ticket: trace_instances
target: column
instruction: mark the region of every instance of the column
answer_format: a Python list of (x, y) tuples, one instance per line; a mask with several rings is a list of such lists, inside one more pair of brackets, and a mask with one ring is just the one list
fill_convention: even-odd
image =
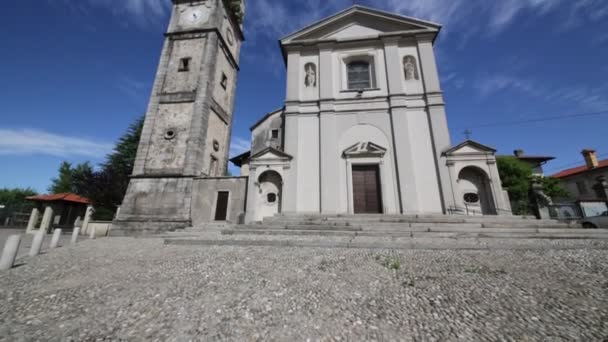
[(90, 205), (88, 205), (86, 211), (84, 221), (83, 220), (81, 232), (84, 234), (86, 234), (87, 233), (88, 225), (92, 218), (92, 215), (94, 211), (93, 207)]
[(248, 224), (254, 222), (257, 216), (258, 206), (258, 202), (257, 200), (259, 196), (258, 192), (259, 188), (258, 185), (258, 181), (257, 166), (251, 166), (248, 180), (246, 205), (247, 207), (245, 217), (245, 223)]
[(492, 184), (491, 185), (492, 190), (498, 215), (507, 215), (508, 208), (511, 207), (505, 204), (505, 199), (503, 194), (501, 181), (498, 170), (497, 165), (495, 160), (490, 160), (487, 162), (488, 166), (490, 179)]
[(36, 228), (36, 224), (38, 221), (40, 214), (40, 210), (39, 212), (38, 208), (33, 208), (29, 218), (27, 227), (26, 232), (28, 234), (33, 233), (33, 232)]
[(45, 233), (48, 232), (48, 231), (52, 224), (53, 218), (53, 210), (52, 208), (49, 204), (45, 209), (42, 220), (40, 228), (41, 231)]

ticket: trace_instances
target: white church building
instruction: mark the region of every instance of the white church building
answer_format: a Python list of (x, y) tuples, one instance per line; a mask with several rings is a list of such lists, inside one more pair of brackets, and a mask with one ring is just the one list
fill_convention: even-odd
[(240, 22), (221, 0), (173, 0), (173, 10), (147, 112), (131, 180), (119, 214), (113, 223), (113, 234), (134, 234), (172, 230), (214, 222), (250, 223), (281, 213), (299, 214), (379, 214), (510, 215), (510, 206), (498, 173), (494, 149), (469, 140), (455, 146), (451, 142), (433, 44), (442, 28), (438, 24), (359, 6), (354, 6), (284, 37), (280, 43), (287, 70), (286, 99), (281, 108), (267, 114), (252, 127), (251, 150), (230, 160), (241, 169), (241, 177), (226, 176), (241, 46), (244, 36)]
[(284, 107), (266, 115), (252, 127), (252, 150), (232, 159), (248, 179), (246, 222), (257, 221), (280, 212), (339, 214), (375, 213), (382, 214), (447, 214), (496, 215), (511, 214), (508, 198), (502, 188), (497, 168), (494, 149), (472, 141), (466, 141), (456, 146), (452, 145), (448, 128), (444, 101), (433, 46), (441, 28), (438, 24), (358, 6), (353, 7), (289, 35), (280, 41), (287, 68), (287, 87)]

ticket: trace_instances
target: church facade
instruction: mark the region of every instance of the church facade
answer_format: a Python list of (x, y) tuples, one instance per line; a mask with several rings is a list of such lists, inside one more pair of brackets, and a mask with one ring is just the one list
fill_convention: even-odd
[[(209, 138), (217, 130), (203, 132), (198, 140), (186, 140), (195, 146), (181, 150), (173, 149), (169, 155), (188, 164), (189, 159), (199, 162), (190, 174), (178, 178), (187, 183), (179, 200), (170, 197), (179, 192), (167, 186), (163, 177), (143, 178), (154, 184), (138, 185), (138, 166), (115, 226), (128, 228), (129, 213), (138, 208), (129, 195), (146, 197), (151, 189), (159, 203), (141, 203), (148, 207), (161, 206), (166, 194), (171, 200), (165, 204), (172, 208), (175, 199), (189, 211), (189, 219), (183, 214), (184, 224), (201, 225), (207, 222), (226, 221), (235, 223), (252, 222), (283, 212), (309, 214), (426, 214), (501, 215), (510, 214), (510, 206), (498, 174), (494, 149), (470, 140), (452, 146), (433, 46), (441, 28), (438, 24), (359, 6), (354, 6), (279, 40), (287, 68), (286, 100), (283, 107), (267, 114), (253, 126), (251, 150), (231, 160), (241, 168), (241, 177), (224, 177), (226, 159), (216, 158), (218, 170), (214, 172), (205, 164), (210, 142), (221, 141), (220, 148), (226, 151), (227, 137)], [(160, 111), (153, 108), (147, 114), (144, 132), (150, 134), (150, 127), (167, 118), (173, 120), (171, 109)], [(212, 89), (199, 98), (212, 104), (207, 108), (203, 103), (201, 110), (221, 117), (222, 102), (217, 100)], [(142, 138), (138, 158), (143, 147), (148, 149), (147, 161), (152, 164), (160, 162), (158, 154)], [(202, 126), (192, 118), (184, 127), (191, 134), (200, 134)], [(223, 53), (235, 52), (233, 73), (229, 73), (231, 83), (236, 77), (238, 50), (228, 48)], [(135, 215), (136, 226), (143, 227), (155, 218)], [(225, 114), (231, 118), (233, 95), (227, 95)], [(230, 119), (226, 119), (223, 132), (230, 132)], [(158, 101), (153, 93), (151, 108)], [(155, 123), (149, 123), (149, 116), (156, 116)], [(161, 153), (160, 159), (170, 157)]]

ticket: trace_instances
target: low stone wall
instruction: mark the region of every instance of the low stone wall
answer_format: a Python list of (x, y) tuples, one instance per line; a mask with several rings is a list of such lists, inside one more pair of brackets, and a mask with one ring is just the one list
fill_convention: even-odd
[(91, 232), (94, 228), (95, 230), (95, 236), (97, 237), (101, 237), (108, 236), (109, 234), (112, 223), (111, 221), (91, 221), (87, 224), (87, 226), (82, 229), (80, 234), (89, 236)]

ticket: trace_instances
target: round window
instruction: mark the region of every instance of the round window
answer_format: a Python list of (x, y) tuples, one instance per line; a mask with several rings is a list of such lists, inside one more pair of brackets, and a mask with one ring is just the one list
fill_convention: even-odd
[(466, 193), (463, 198), (466, 203), (471, 203), (471, 204), (480, 202), (479, 201), (479, 197), (478, 194), (474, 193)]
[(164, 137), (166, 140), (170, 140), (176, 137), (176, 131), (173, 129), (169, 129), (167, 130), (166, 131)]
[(213, 140), (213, 147), (214, 151), (218, 152), (220, 147), (220, 145), (218, 141), (217, 140)]
[(277, 200), (277, 195), (274, 193), (268, 193), (267, 195), (267, 199), (268, 203), (275, 203)]

